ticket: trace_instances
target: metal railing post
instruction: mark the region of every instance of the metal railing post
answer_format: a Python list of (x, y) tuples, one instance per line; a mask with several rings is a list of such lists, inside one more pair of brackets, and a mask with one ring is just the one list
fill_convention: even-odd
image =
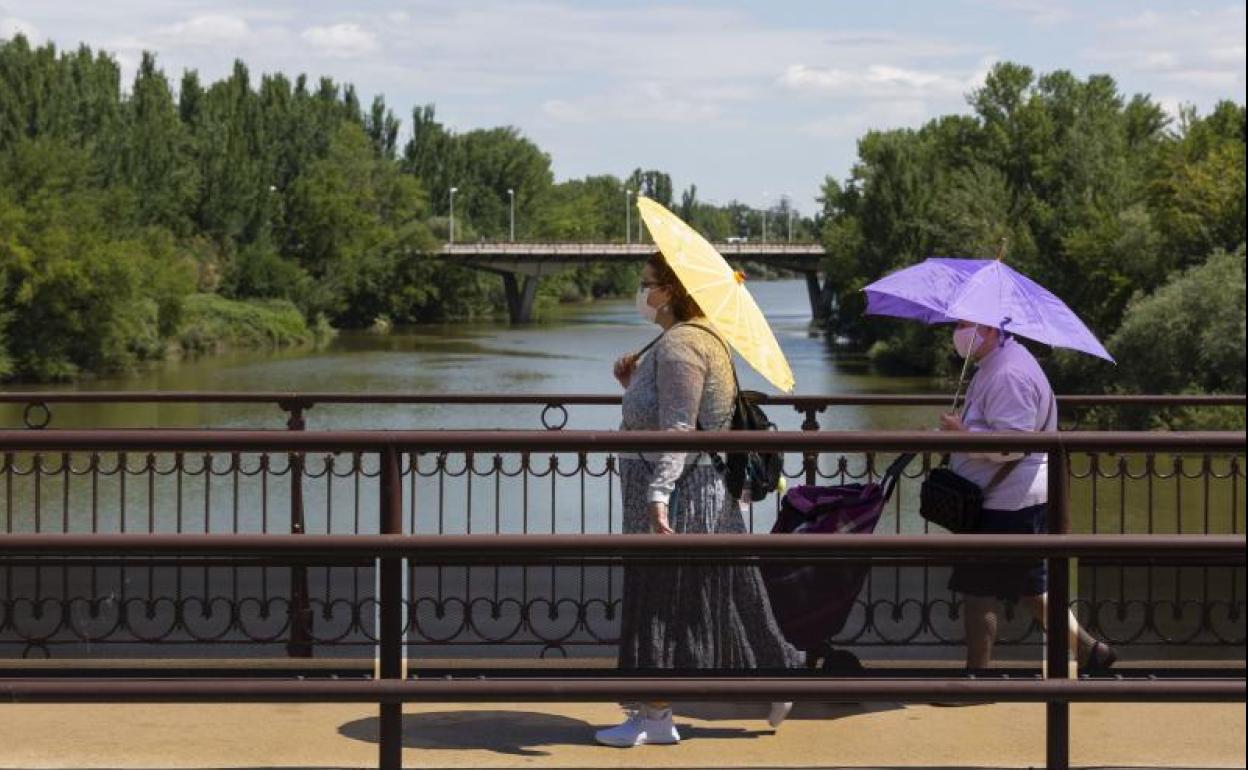
[[(290, 635), (286, 647), (289, 657), (302, 658), (313, 658), (312, 633), (312, 616), (307, 565), (301, 564), (291, 567), (290, 578), (291, 582), (289, 612)], [(290, 534), (304, 534), (306, 530), (303, 496), (304, 454), (290, 452), (288, 465), (290, 476)], [(287, 429), (293, 431), (304, 431), (306, 424), (303, 416), (304, 404), (297, 402), (287, 402), (280, 405), (288, 412)]]
[[(813, 485), (817, 484), (818, 462), (818, 453), (806, 451), (803, 455), (803, 467), (805, 479), (804, 484)], [(819, 431), (820, 427), (816, 413), (823, 410), (813, 406), (804, 408), (804, 420), (801, 426), (801, 431)]]
[[(1070, 602), (1070, 557), (1053, 555), (1047, 559), (1048, 593), (1046, 608), (1046, 679), (1069, 679), (1070, 629), (1068, 622)], [(1059, 441), (1048, 455), (1048, 485), (1047, 532), (1054, 534), (1070, 534), (1068, 454)], [(1070, 721), (1069, 703), (1065, 701), (1051, 701), (1046, 704), (1046, 767), (1050, 770), (1068, 770), (1070, 761), (1069, 753)]]
[[(403, 632), (403, 559), (398, 557), (379, 558), (379, 678), (397, 680), (402, 678)], [(383, 449), (380, 456), (380, 534), (403, 534), (401, 473), (399, 454), (394, 446)], [(402, 702), (398, 700), (384, 701), (380, 703), (379, 724), (379, 767), (383, 770), (398, 770), (402, 764)]]

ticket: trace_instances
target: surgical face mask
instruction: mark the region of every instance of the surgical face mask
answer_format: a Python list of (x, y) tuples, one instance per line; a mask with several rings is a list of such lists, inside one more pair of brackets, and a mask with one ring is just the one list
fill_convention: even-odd
[(638, 290), (635, 299), (635, 305), (638, 312), (645, 320), (651, 323), (655, 323), (657, 316), (658, 308), (651, 306), (648, 300), (651, 289), (650, 287), (643, 287)]
[(955, 330), (953, 334), (953, 340), (955, 349), (961, 357), (966, 358), (970, 356), (978, 347), (983, 338), (979, 333), (979, 326), (967, 326)]

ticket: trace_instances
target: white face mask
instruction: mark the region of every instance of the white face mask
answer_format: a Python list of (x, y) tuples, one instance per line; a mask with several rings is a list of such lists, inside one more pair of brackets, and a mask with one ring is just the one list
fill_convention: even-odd
[(979, 326), (969, 326), (956, 329), (953, 334), (953, 340), (955, 349), (961, 357), (966, 358), (970, 356), (979, 346), (983, 338), (979, 333)]
[(651, 323), (655, 323), (657, 316), (658, 308), (651, 306), (648, 301), (650, 291), (651, 287), (643, 287), (638, 290), (635, 299), (635, 305), (638, 312), (645, 320)]

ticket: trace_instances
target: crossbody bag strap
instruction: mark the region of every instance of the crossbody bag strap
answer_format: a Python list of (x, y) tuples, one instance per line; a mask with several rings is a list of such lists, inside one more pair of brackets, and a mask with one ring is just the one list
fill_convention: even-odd
[[(989, 482), (983, 489), (985, 496), (1003, 481), (1026, 456), (1007, 462), (1000, 467)], [(1056, 407), (1056, 396), (1051, 393), (1049, 410), (1047, 411), (1044, 423), (1039, 426), (1039, 431), (1043, 432), (1047, 425), (1053, 417)]]
[[(723, 338), (710, 327), (700, 324), (685, 321), (682, 325), (702, 330), (708, 333), (722, 345), (728, 358), (733, 377), (734, 391), (734, 410), (736, 401), (740, 399), (740, 388), (735, 365), (732, 359), (731, 349)], [(727, 468), (726, 463), (718, 452), (712, 451), (708, 454), (717, 473), (725, 474)], [(703, 430), (699, 419), (695, 417), (695, 427), (699, 430)], [(731, 425), (731, 415), (728, 423)]]
[[(710, 327), (700, 324), (690, 322), (686, 322), (681, 325), (702, 330), (706, 332), (719, 341), (723, 347), (728, 358), (733, 377), (734, 391), (734, 400), (740, 397), (740, 388), (735, 365), (732, 359), (731, 349), (726, 341)], [(702, 429), (700, 423), (696, 426), (700, 430)]]
[(689, 322), (682, 323), (682, 325), (702, 330), (708, 333), (718, 341), (724, 349), (728, 357), (730, 368), (733, 374), (734, 389), (739, 396), (740, 391), (739, 383), (734, 361), (733, 363), (731, 349), (727, 342), (716, 332), (711, 328), (701, 324)]
[[(732, 365), (731, 352), (726, 342), (705, 325), (684, 322), (678, 325), (690, 326), (706, 331), (721, 342), (729, 357), (730, 366)], [(665, 330), (648, 343), (635, 354), (639, 358), (660, 342), (671, 328)], [(710, 452), (709, 456), (717, 470), (722, 473), (724, 464), (718, 453)], [(703, 430), (699, 418), (695, 414), (695, 427), (698, 431)], [(733, 369), (734, 385), (739, 396), (739, 389), (737, 385), (735, 365)], [(649, 463), (639, 452), (639, 457), (650, 467)], [(702, 454), (701, 450), (697, 454)], [(656, 389), (658, 384), (656, 380)]]
[(1002, 482), (1021, 462), (1023, 458), (1019, 458), (1007, 462), (1001, 465), (991, 479), (982, 489), (983, 493), (985, 497)]

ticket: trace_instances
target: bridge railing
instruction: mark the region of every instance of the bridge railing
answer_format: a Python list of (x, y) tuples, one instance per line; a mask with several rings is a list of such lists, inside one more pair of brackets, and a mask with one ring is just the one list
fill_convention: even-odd
[[(813, 472), (817, 484), (874, 480), (897, 451), (920, 451), (876, 531), (901, 536), (928, 534), (928, 526), (917, 514), (917, 486), (946, 449), (963, 448), (960, 436), (927, 432), (788, 432), (766, 435), (704, 433), (688, 435), (566, 431), (354, 431), (0, 430), (0, 533), (376, 534), (385, 530), (377, 512), (384, 489), (381, 445), (396, 446), (404, 534), (619, 534), (625, 526), (618, 485), (619, 461), (635, 448), (627, 442), (690, 442), (697, 449), (766, 445), (786, 449), (794, 484)], [(367, 610), (376, 599), (370, 574), (355, 567), (201, 569), (147, 566), (114, 570), (90, 567), (71, 573), (8, 570), (0, 576), (0, 650), (25, 657), (75, 657), (119, 649), (198, 657), (228, 647), (257, 654), (355, 656), (377, 641)], [(1242, 534), (1245, 515), (1242, 433), (1067, 432), (1032, 440), (1062, 442), (1062, 452), (1050, 461), (1071, 494), (1071, 518), (1061, 531), (1095, 534)], [(506, 655), (589, 657), (611, 655), (619, 634), (620, 573), (606, 566), (530, 568), (414, 566), (410, 575), (411, 649), (478, 658)], [(1241, 658), (1245, 635), (1242, 567), (1082, 565), (1073, 607), (1092, 631), (1116, 643), (1135, 645), (1141, 659), (1171, 663)], [(922, 648), (927, 659), (955, 660), (961, 652), (961, 597), (944, 587), (947, 567), (883, 564), (872, 568), (850, 619), (831, 643), (880, 660)], [(1010, 609), (1001, 622), (1001, 643), (1023, 661), (1040, 639), (1032, 619)], [(767, 532), (775, 519), (775, 500), (752, 504), (744, 514), (750, 531)]]
[[(187, 677), (47, 676), (39, 672), (0, 677), (0, 695), (11, 703), (358, 702), (379, 704), (378, 767), (402, 768), (403, 702), (509, 702), (641, 700), (660, 694), (670, 701), (958, 701), (1045, 702), (1046, 768), (1065, 770), (1070, 764), (1070, 703), (1075, 702), (1241, 702), (1246, 699), (1243, 669), (1212, 678), (1191, 676), (1090, 678), (1069, 676), (1066, 601), (1068, 564), (1071, 558), (1244, 564), (1244, 537), (1190, 536), (942, 536), (873, 538), (848, 535), (770, 537), (735, 535), (597, 537), (537, 536), (409, 536), (9, 535), (0, 566), (32, 560), (52, 568), (93, 560), (201, 559), (223, 562), (377, 564), (379, 635), (375, 676), (297, 678), (248, 675)], [(881, 677), (822, 677), (800, 672), (651, 670), (618, 675), (560, 670), (541, 673), (461, 672), (459, 676), (412, 677), (404, 671), (403, 563), (457, 564), (605, 563), (638, 567), (691, 562), (710, 564), (822, 563), (863, 559), (974, 559), (985, 558), (1044, 558), (1052, 575), (1048, 621), (1056, 632), (1047, 636), (1043, 678), (1004, 676), (996, 679), (894, 672)], [(382, 450), (389, 494), (383, 495), (382, 518), (399, 525), (397, 449)], [(1062, 517), (1060, 504), (1050, 519), (1056, 526)], [(1060, 500), (1062, 481), (1049, 485)]]
[[(595, 255), (628, 255), (643, 259), (656, 251), (656, 246), (651, 243), (528, 241), (481, 241), (443, 244), (441, 250), (444, 255), (485, 254), (515, 254), (536, 255), (559, 254)], [(822, 257), (825, 251), (822, 245), (814, 242), (747, 241), (743, 242), (717, 242), (712, 245), (723, 255), (730, 258), (739, 255), (811, 256)]]
[[(572, 422), (570, 410), (598, 410), (615, 407), (612, 418), (618, 418), (620, 395), (557, 393), (399, 393), (244, 391), (46, 391), (0, 391), (0, 428), (24, 427), (34, 429), (60, 427), (52, 410), (100, 406), (229, 405), (271, 406), (284, 415), (287, 428), (304, 430), (308, 411), (316, 407), (319, 412), (331, 407), (467, 406), (505, 408), (510, 415), (520, 408), (533, 411), (533, 426), (552, 430), (601, 427), (588, 417)], [(796, 424), (785, 417), (793, 412), (801, 416), (800, 430), (815, 431), (828, 427), (820, 415), (834, 416), (838, 409), (889, 411), (935, 407), (948, 408), (949, 396), (942, 394), (891, 394), (865, 393), (832, 395), (771, 395), (762, 402), (777, 409), (769, 414), (782, 428)], [(1248, 409), (1248, 395), (1057, 395), (1062, 429), (1080, 429), (1088, 415), (1109, 410), (1134, 410), (1138, 412), (1175, 409)], [(372, 427), (390, 419), (384, 413), (369, 411)], [(210, 427), (197, 415), (202, 421), (190, 427)], [(127, 424), (123, 427), (150, 427)]]

